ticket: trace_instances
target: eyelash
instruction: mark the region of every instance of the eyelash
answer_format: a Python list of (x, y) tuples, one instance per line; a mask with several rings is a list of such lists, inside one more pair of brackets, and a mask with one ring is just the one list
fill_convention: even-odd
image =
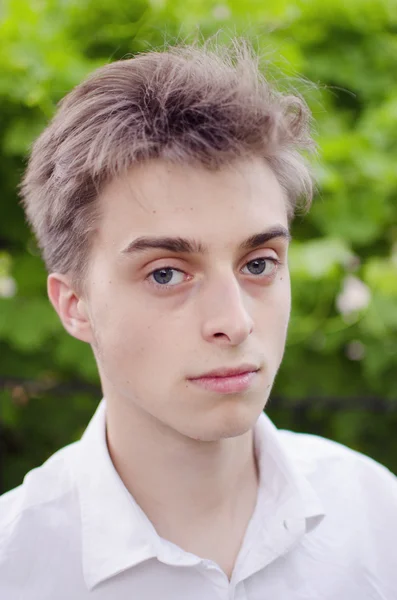
[[(149, 282), (153, 286), (162, 291), (166, 291), (172, 288), (176, 288), (179, 284), (170, 285), (168, 284), (160, 284), (155, 281), (151, 278), (154, 273), (162, 270), (166, 270), (170, 269), (177, 272), (184, 273), (182, 270), (168, 265), (155, 269), (148, 274), (146, 278)], [(264, 260), (272, 262), (276, 267), (274, 271), (271, 275), (265, 276), (262, 275), (263, 279), (272, 280), (276, 275), (280, 266), (284, 263), (277, 258), (264, 256), (266, 257), (258, 257), (250, 260), (243, 266), (246, 266), (256, 260)], [(258, 276), (252, 275), (256, 278), (261, 278), (261, 274), (257, 275)]]

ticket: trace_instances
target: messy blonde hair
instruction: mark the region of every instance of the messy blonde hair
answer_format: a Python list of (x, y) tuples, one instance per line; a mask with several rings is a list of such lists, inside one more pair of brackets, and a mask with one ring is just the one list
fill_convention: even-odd
[(122, 174), (136, 164), (156, 158), (182, 163), (202, 165), (211, 170), (220, 168), (242, 158), (263, 157), (272, 168), (285, 193), (290, 219), (294, 215), (298, 202), (306, 207), (310, 204), (313, 190), (312, 177), (301, 151), (314, 147), (309, 129), (310, 113), (304, 101), (297, 95), (281, 94), (260, 72), (257, 58), (246, 42), (234, 42), (231, 48), (212, 49), (189, 46), (172, 47), (162, 52), (150, 52), (109, 64), (95, 71), (64, 98), (51, 122), (34, 144), (26, 173), (21, 184), (21, 196), (27, 217), (34, 231), (47, 268), (51, 272), (70, 273), (80, 280), (88, 263), (93, 231), (99, 218), (97, 197), (106, 182)]

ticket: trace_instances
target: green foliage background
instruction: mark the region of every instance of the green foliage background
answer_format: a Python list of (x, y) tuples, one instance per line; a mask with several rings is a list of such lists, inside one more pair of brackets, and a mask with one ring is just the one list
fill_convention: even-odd
[[(0, 384), (3, 491), (19, 484), (26, 471), (42, 462), (59, 447), (79, 438), (100, 397), (95, 365), (89, 348), (64, 333), (47, 299), (45, 288), (46, 275), (15, 194), (31, 143), (54, 112), (57, 101), (96, 66), (199, 33), (205, 38), (219, 31), (220, 43), (234, 33), (249, 37), (264, 58), (264, 68), (284, 86), (291, 84), (306, 95), (315, 117), (320, 156), (315, 165), (320, 189), (309, 216), (294, 221), (291, 266), (294, 302), (286, 355), (267, 411), (280, 427), (319, 433), (367, 453), (397, 472), (397, 384), (395, 376), (397, 361), (397, 9), (396, 0), (279, 0), (275, 2), (189, 0), (3, 0), (0, 9)], [(363, 304), (341, 312), (338, 299), (349, 277), (365, 284)], [(317, 85), (304, 84), (301, 75)]]

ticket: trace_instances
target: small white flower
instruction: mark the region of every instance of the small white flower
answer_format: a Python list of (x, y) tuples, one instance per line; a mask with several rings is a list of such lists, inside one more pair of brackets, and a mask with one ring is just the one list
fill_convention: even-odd
[(371, 300), (371, 292), (367, 285), (362, 282), (357, 276), (349, 275), (344, 278), (342, 289), (336, 300), (336, 304), (337, 308), (342, 315), (348, 315), (366, 308)]
[(366, 349), (363, 343), (359, 340), (353, 340), (346, 346), (346, 354), (349, 359), (353, 361), (359, 361), (363, 359), (366, 353)]
[(14, 279), (12, 277), (8, 276), (2, 276), (4, 277), (0, 277), (0, 297), (7, 298), (13, 297), (15, 295), (16, 291), (16, 283)]
[(219, 5), (215, 6), (212, 12), (214, 18), (218, 20), (224, 20), (228, 19), (231, 15), (231, 11), (230, 10), (227, 6), (223, 5)]

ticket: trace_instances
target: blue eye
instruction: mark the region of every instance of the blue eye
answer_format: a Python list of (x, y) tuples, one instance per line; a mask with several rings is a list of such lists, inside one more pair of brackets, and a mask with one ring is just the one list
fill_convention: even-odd
[(245, 265), (244, 269), (248, 269), (249, 274), (256, 275), (264, 275), (269, 276), (273, 274), (276, 270), (278, 266), (279, 262), (276, 258), (259, 258), (250, 261)]
[(176, 269), (169, 267), (164, 268), (155, 270), (150, 275), (158, 285), (176, 285), (184, 280), (184, 273)]

